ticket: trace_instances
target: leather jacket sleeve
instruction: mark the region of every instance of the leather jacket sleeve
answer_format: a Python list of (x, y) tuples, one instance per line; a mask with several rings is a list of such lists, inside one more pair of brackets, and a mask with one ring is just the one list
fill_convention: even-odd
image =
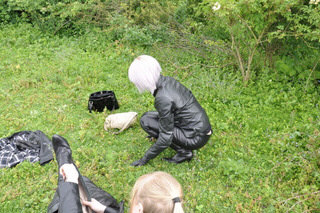
[(148, 149), (143, 158), (144, 160), (148, 161), (154, 158), (164, 150), (171, 145), (173, 136), (174, 122), (174, 115), (172, 112), (172, 107), (173, 103), (170, 99), (170, 98), (162, 96), (163, 97), (156, 98), (155, 101), (155, 107), (157, 110), (159, 114), (159, 136), (156, 142)]
[(59, 208), (59, 213), (82, 213), (82, 206), (80, 202), (79, 191), (79, 189), (78, 184), (69, 182), (64, 182), (64, 181), (59, 184), (60, 199)]

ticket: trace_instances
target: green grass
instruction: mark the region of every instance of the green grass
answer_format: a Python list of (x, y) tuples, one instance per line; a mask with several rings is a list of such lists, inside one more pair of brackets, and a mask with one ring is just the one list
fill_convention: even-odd
[[(185, 52), (160, 46), (155, 49), (143, 49), (109, 41), (99, 34), (91, 33), (77, 37), (56, 37), (47, 35), (27, 24), (18, 26), (3, 25), (0, 30), (0, 72), (1, 76), (0, 95), (0, 138), (5, 137), (22, 130), (42, 130), (50, 139), (53, 134), (59, 134), (67, 138), (73, 151), (73, 157), (82, 174), (89, 177), (99, 186), (110, 193), (118, 200), (125, 200), (128, 207), (130, 191), (135, 181), (140, 175), (150, 172), (160, 170), (168, 172), (178, 179), (184, 187), (186, 212), (312, 212), (320, 209), (320, 130), (319, 89), (304, 85), (273, 82), (266, 77), (244, 88), (238, 77), (225, 71), (197, 66), (197, 58)], [(161, 160), (162, 157), (174, 155), (173, 151), (169, 149), (143, 167), (131, 167), (130, 163), (140, 158), (151, 144), (137, 122), (133, 127), (116, 136), (103, 130), (104, 119), (111, 112), (89, 113), (86, 107), (90, 93), (101, 90), (114, 90), (120, 105), (118, 112), (136, 111), (140, 117), (145, 111), (153, 110), (153, 97), (149, 94), (140, 95), (127, 78), (128, 67), (132, 60), (140, 54), (149, 54), (159, 59), (165, 75), (173, 76), (191, 89), (209, 115), (214, 133), (206, 146), (195, 152), (195, 158), (189, 163), (174, 165)], [(54, 194), (57, 182), (57, 164), (55, 160), (44, 166), (24, 162), (13, 168), (0, 170), (0, 212), (45, 212)], [(195, 64), (187, 69), (181, 69), (191, 64)]]

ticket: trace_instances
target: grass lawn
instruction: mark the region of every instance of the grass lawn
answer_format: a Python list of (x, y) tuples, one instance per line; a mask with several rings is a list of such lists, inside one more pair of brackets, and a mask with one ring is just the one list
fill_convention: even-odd
[[(304, 83), (298, 84), (276, 82), (265, 77), (246, 87), (242, 86), (241, 79), (235, 75), (212, 68), (205, 68), (195, 64), (196, 58), (176, 49), (171, 49), (163, 47), (144, 49), (140, 47), (130, 47), (117, 42), (105, 40), (101, 34), (90, 32), (80, 37), (60, 37), (47, 35), (29, 25), (7, 26), (0, 27), (0, 138), (6, 137), (16, 132), (24, 130), (41, 130), (50, 138), (55, 134), (60, 134), (68, 140), (73, 151), (73, 157), (81, 173), (119, 200), (124, 200), (128, 208), (129, 195), (135, 180), (142, 174), (159, 170), (169, 172), (180, 181), (184, 189), (186, 212), (315, 212), (320, 210), (320, 129), (319, 88)], [(175, 153), (168, 149), (144, 166), (136, 168), (129, 165), (141, 157), (151, 144), (145, 137), (146, 133), (141, 129), (138, 122), (132, 127), (118, 135), (113, 135), (103, 129), (104, 118), (111, 112), (89, 113), (87, 109), (87, 102), (90, 93), (101, 90), (114, 90), (121, 108), (115, 112), (137, 111), (139, 118), (145, 111), (154, 110), (152, 94), (140, 94), (127, 77), (128, 65), (140, 54), (149, 54), (158, 59), (163, 69), (163, 74), (173, 76), (193, 91), (198, 100), (208, 113), (214, 133), (205, 147), (196, 151), (194, 160), (176, 166), (160, 159), (171, 156)], [(57, 186), (57, 164), (55, 160), (43, 166), (24, 162), (13, 168), (0, 170), (0, 212), (46, 212)], [(182, 68), (195, 63), (187, 69)]]

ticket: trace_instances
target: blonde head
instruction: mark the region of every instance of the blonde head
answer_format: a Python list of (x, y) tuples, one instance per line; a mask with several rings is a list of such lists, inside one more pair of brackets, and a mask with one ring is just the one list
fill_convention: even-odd
[[(183, 213), (182, 203), (182, 197), (183, 195), (181, 186), (177, 180), (169, 174), (165, 172), (154, 172), (142, 176), (137, 180), (133, 188), (131, 196), (131, 200), (130, 205), (131, 205), (130, 212), (133, 213), (132, 208), (134, 205), (141, 204), (143, 207), (143, 213)], [(181, 202), (173, 203), (173, 198), (180, 197)]]
[(156, 88), (156, 84), (160, 76), (161, 68), (159, 63), (156, 59), (151, 56), (146, 55), (142, 55), (138, 57), (131, 63), (131, 64), (128, 71), (128, 76), (130, 81), (135, 84), (139, 91), (141, 93), (145, 91), (149, 91), (149, 92), (153, 93)]

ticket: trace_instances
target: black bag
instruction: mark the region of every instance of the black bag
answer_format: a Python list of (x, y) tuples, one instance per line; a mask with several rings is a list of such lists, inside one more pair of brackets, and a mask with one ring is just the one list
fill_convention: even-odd
[(104, 108), (107, 107), (107, 109), (111, 111), (119, 108), (119, 106), (114, 92), (112, 91), (101, 91), (97, 92), (90, 94), (88, 104), (88, 109), (91, 114), (92, 109), (93, 110), (99, 112), (103, 112)]

